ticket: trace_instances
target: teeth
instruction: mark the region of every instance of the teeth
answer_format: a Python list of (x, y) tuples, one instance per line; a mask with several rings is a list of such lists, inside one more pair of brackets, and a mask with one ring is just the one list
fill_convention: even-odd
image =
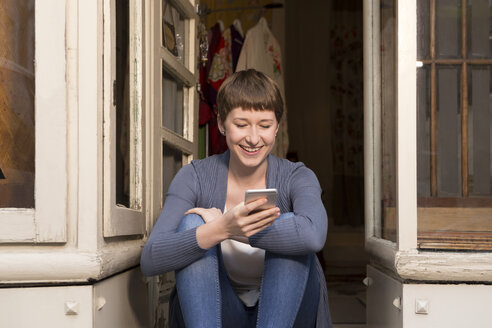
[(240, 146), (244, 149), (249, 152), (254, 152), (258, 151), (261, 147), (249, 148), (251, 147), (242, 146)]

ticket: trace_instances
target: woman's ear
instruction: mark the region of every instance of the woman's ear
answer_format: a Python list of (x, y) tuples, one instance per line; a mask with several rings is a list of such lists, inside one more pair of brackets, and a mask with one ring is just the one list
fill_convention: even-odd
[(220, 116), (221, 115), (217, 115), (217, 120), (218, 128), (220, 133), (225, 136), (225, 128)]

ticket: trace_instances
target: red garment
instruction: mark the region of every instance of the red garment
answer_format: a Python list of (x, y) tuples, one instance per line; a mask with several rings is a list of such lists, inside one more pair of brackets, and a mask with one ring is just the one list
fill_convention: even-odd
[(199, 118), (199, 125), (203, 125), (209, 122), (214, 115), (213, 108), (213, 104), (211, 105), (209, 101), (209, 93), (208, 76), (212, 62), (214, 56), (220, 41), (221, 37), (220, 25), (217, 23), (211, 28), (209, 35), (209, 41), (208, 60), (204, 65), (200, 65), (199, 74), (200, 91)]

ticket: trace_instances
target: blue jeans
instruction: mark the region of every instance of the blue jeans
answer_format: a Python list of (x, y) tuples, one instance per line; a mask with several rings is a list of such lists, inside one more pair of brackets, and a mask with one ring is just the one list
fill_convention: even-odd
[[(278, 328), (291, 327), (315, 328), (319, 297), (319, 281), (316, 271), (315, 254), (297, 256), (281, 255), (266, 251), (265, 257), (264, 270), (259, 300), (255, 306), (247, 307), (237, 296), (228, 278), (222, 258), (219, 244), (206, 252), (201, 258), (182, 269), (176, 271), (176, 284), (180, 307), (187, 328), (203, 327), (207, 328), (214, 327), (274, 327)], [(194, 228), (204, 223), (201, 217), (195, 214), (190, 214), (183, 218), (177, 231), (182, 231)], [(280, 216), (277, 221), (293, 214), (287, 213)]]

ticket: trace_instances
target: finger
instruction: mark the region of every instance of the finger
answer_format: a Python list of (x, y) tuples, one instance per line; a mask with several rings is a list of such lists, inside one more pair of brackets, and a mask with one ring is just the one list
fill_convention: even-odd
[(259, 211), (254, 213), (255, 214), (250, 215), (251, 221), (249, 222), (252, 222), (257, 221), (270, 216), (274, 216), (276, 217), (280, 216), (280, 209), (277, 207), (273, 207), (273, 208), (262, 210)]
[(247, 234), (252, 232), (253, 231), (262, 230), (273, 223), (273, 222), (279, 217), (275, 215), (271, 215), (251, 223), (252, 224), (244, 225), (242, 229), (244, 234)]
[[(261, 198), (259, 199), (258, 199), (245, 205), (244, 207), (246, 211), (244, 212), (247, 214), (259, 207), (267, 202), (267, 199), (265, 198)], [(241, 204), (243, 204), (242, 202)]]
[(274, 208), (263, 210), (247, 216), (241, 217), (238, 221), (239, 226), (243, 232), (249, 231), (252, 226), (256, 227), (258, 223), (264, 220), (269, 220), (270, 218), (277, 219), (280, 215), (280, 210), (278, 207), (274, 207)]
[(254, 235), (259, 232), (264, 230), (265, 229), (269, 227), (274, 223), (275, 220), (276, 219), (272, 220), (263, 225), (261, 225), (245, 233), (245, 236), (249, 237)]
[(213, 210), (217, 213), (222, 214), (222, 210), (218, 208), (214, 208), (216, 207), (212, 208), (212, 210)]

